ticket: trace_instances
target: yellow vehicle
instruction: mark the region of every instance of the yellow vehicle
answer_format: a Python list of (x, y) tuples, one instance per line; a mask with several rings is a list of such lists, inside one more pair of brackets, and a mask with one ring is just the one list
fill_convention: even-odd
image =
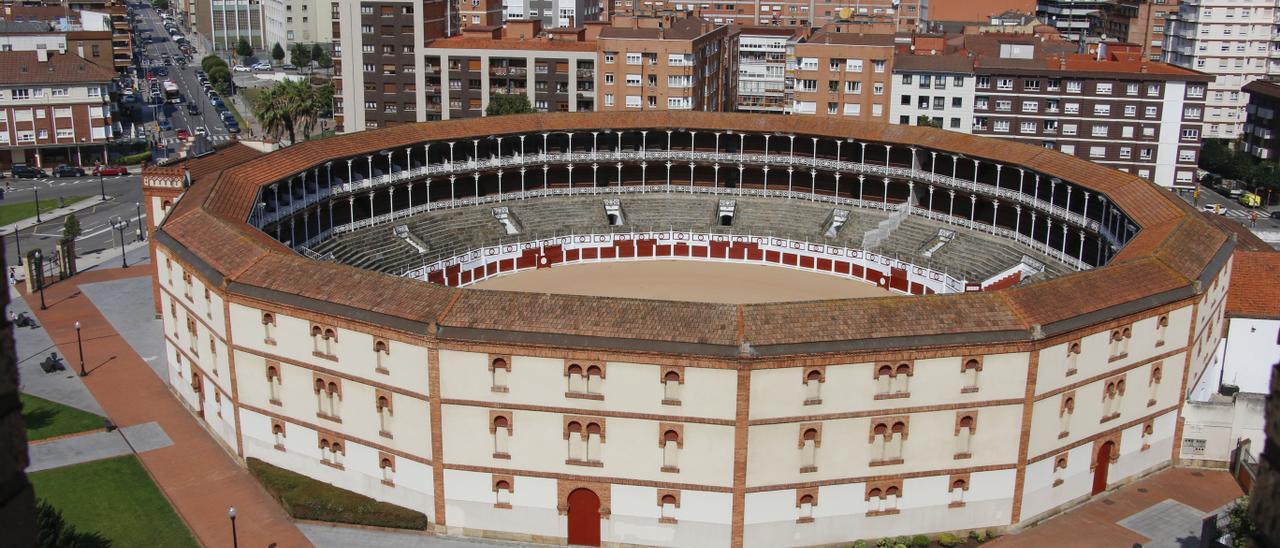
[(1261, 197), (1255, 193), (1245, 192), (1238, 198), (1238, 202), (1244, 206), (1252, 208), (1261, 206)]

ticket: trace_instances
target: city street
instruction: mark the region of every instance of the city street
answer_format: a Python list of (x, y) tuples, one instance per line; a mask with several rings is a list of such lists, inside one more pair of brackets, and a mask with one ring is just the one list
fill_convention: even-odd
[[(128, 176), (104, 177), (101, 186), (97, 177), (71, 178), (64, 179), (6, 180), (11, 187), (0, 201), (0, 206), (34, 201), (37, 192), (42, 205), (62, 199), (82, 195), (88, 201), (97, 201), (103, 187), (110, 201), (75, 213), (81, 225), (82, 234), (77, 240), (77, 254), (82, 255), (120, 245), (119, 233), (111, 228), (110, 219), (117, 217), (126, 219), (129, 225), (125, 232), (125, 242), (130, 243), (138, 239), (138, 219), (142, 196), (139, 173), (132, 173)], [(37, 247), (49, 255), (56, 247), (57, 242), (61, 237), (65, 216), (55, 217), (44, 215), (40, 224), (19, 231), (17, 240), (12, 230), (4, 235), (6, 260), (8, 265), (16, 265), (19, 246), (24, 255)]]
[[(1215, 190), (1207, 186), (1202, 186), (1196, 209), (1203, 210), (1204, 206), (1211, 204), (1220, 204), (1225, 211), (1226, 217), (1247, 227), (1258, 229), (1280, 229), (1280, 220), (1269, 218), (1270, 212), (1265, 208), (1258, 208), (1250, 209), (1243, 206), (1235, 199), (1220, 194)], [(1189, 203), (1196, 203), (1190, 193), (1181, 191), (1180, 196)], [(1255, 225), (1251, 226), (1249, 214), (1255, 210), (1259, 216)]]

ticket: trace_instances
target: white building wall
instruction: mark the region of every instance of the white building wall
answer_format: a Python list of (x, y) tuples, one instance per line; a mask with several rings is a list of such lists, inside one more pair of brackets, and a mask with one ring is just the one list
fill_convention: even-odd
[[(918, 116), (927, 116), (941, 120), (943, 129), (967, 134), (972, 133), (976, 77), (972, 74), (961, 73), (902, 71), (894, 71), (891, 89), (893, 93), (888, 120), (891, 124), (918, 125)], [(945, 78), (945, 88), (939, 90), (932, 84), (927, 88), (920, 88), (921, 76), (930, 76), (931, 83), (935, 78)], [(945, 106), (941, 110), (933, 108), (933, 97), (943, 97)], [(930, 97), (929, 109), (921, 109), (919, 101), (921, 96)], [(902, 104), (902, 96), (910, 97), (907, 105)], [(911, 83), (904, 83), (904, 76), (910, 76)], [(956, 78), (962, 79), (963, 85), (956, 86)], [(960, 106), (953, 106), (956, 99), (960, 99)]]
[(1170, 187), (1174, 186), (1178, 157), (1178, 150), (1181, 139), (1182, 120), (1184, 116), (1184, 105), (1187, 83), (1180, 81), (1167, 81), (1165, 85), (1161, 111), (1161, 117), (1154, 175), (1151, 180), (1161, 186)]

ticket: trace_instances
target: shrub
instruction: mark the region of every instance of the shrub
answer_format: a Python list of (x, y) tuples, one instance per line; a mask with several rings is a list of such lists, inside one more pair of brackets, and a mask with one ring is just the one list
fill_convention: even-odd
[(930, 540), (927, 536), (923, 535), (917, 535), (911, 538), (911, 546), (914, 548), (926, 548), (930, 545)]
[(963, 544), (963, 540), (955, 534), (943, 532), (939, 535), (938, 544), (944, 548), (951, 548)]
[(131, 165), (143, 163), (150, 160), (152, 154), (151, 151), (146, 151), (141, 153), (124, 156), (117, 158), (117, 163), (124, 165)]
[(896, 537), (893, 541), (895, 545), (902, 545), (910, 547), (912, 543), (912, 539), (910, 537), (903, 535), (905, 536), (900, 536)]
[(886, 537), (878, 540), (876, 544), (878, 548), (891, 548), (894, 541), (890, 538)]
[(983, 533), (985, 538), (982, 542), (993, 540), (999, 536), (998, 534), (990, 530), (988, 530)]
[(429, 521), (426, 515), (420, 512), (383, 502), (315, 480), (287, 470), (273, 466), (255, 458), (248, 458), (248, 468), (269, 493), (281, 503), (289, 514), (295, 518), (393, 528), (423, 530), (428, 527)]
[(868, 543), (864, 540), (858, 540), (853, 543), (852, 548), (869, 548)]
[(898, 543), (894, 544), (893, 548), (911, 548), (906, 544), (901, 543)]

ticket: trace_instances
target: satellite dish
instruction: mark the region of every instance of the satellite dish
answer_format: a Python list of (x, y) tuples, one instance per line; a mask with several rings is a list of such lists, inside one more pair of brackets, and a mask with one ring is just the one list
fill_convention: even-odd
[(847, 7), (839, 9), (839, 15), (841, 19), (849, 19), (852, 14), (852, 9)]

